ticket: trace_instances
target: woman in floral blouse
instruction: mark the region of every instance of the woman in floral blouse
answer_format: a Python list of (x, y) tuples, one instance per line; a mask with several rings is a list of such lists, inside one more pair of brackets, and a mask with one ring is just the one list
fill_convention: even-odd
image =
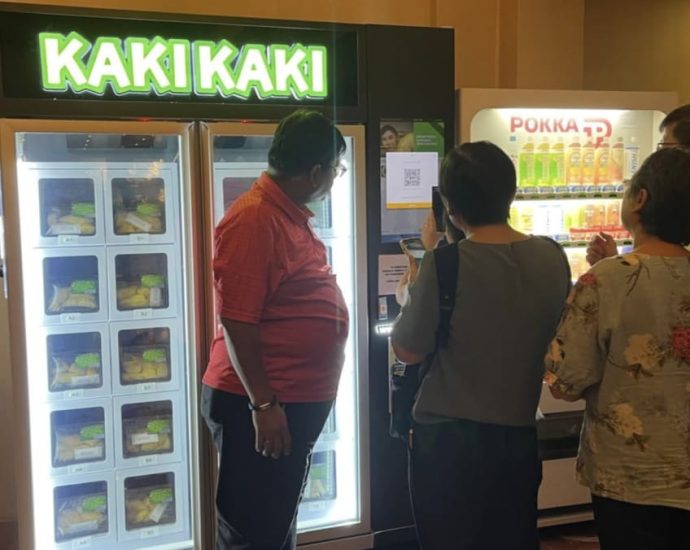
[(592, 491), (594, 512), (602, 550), (690, 550), (690, 254), (685, 248), (690, 242), (690, 154), (676, 148), (657, 151), (644, 163), (627, 188), (621, 207), (623, 223), (634, 236), (633, 253), (600, 261), (577, 282), (567, 302), (567, 308), (546, 359), (546, 381), (555, 397), (570, 400), (585, 398), (586, 410), (577, 465), (578, 479)]

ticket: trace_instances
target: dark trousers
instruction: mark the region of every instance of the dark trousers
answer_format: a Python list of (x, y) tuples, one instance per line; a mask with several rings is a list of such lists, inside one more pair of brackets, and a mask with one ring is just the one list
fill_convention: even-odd
[(412, 501), (419, 542), (423, 550), (537, 550), (539, 546), (537, 526), (537, 495), (541, 477), (541, 463), (539, 458), (536, 429), (493, 425), (463, 420), (428, 425), (415, 424), (409, 458), (409, 470)]
[(216, 502), (217, 518), (216, 550), (293, 550), (296, 545), (296, 516), (310, 462), (312, 449), (322, 429), (332, 406), (332, 401), (313, 403), (286, 404), (285, 408), (292, 440), (292, 455), (275, 460), (265, 457), (255, 451), (255, 432), (247, 397), (232, 394), (202, 386), (201, 412), (212, 434), (215, 445), (220, 455)]
[(595, 520), (602, 550), (690, 550), (690, 510), (660, 506), (635, 504), (592, 495)]

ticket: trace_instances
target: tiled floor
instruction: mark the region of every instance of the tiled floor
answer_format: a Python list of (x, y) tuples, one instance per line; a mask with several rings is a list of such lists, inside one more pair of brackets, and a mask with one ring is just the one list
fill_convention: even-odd
[[(592, 524), (584, 524), (552, 527), (542, 530), (542, 537), (541, 550), (600, 550)], [(12, 523), (6, 523), (0, 522), (0, 550), (17, 550), (16, 525)]]
[(553, 527), (542, 529), (541, 534), (542, 535), (541, 550), (600, 550), (594, 527), (592, 523), (585, 524), (569, 525)]

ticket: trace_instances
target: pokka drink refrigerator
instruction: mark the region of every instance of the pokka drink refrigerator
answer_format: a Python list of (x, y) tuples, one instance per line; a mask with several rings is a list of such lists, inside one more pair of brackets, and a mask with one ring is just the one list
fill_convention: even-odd
[[(621, 252), (630, 249), (632, 242), (620, 219), (620, 204), (625, 184), (647, 156), (654, 151), (661, 137), (659, 125), (665, 115), (677, 105), (677, 94), (662, 92), (623, 92), (462, 89), (459, 96), (461, 141), (489, 140), (501, 147), (515, 163), (518, 187), (516, 197), (510, 212), (510, 221), (515, 228), (528, 234), (547, 235), (561, 243), (568, 257), (574, 281), (589, 268), (585, 258), (587, 242), (601, 230), (613, 236)], [(587, 513), (578, 512), (576, 506), (589, 503), (589, 493), (575, 482), (575, 459), (583, 406), (582, 402), (570, 403), (555, 401), (544, 386), (540, 406), (545, 417), (538, 425), (544, 463), (544, 474), (539, 501), (543, 523), (573, 521), (586, 517)]]

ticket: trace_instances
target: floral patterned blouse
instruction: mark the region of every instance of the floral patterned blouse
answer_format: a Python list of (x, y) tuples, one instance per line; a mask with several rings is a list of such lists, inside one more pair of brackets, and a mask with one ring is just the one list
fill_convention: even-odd
[(690, 257), (663, 257), (629, 254), (601, 261), (579, 279), (567, 301), (567, 307), (546, 358), (546, 382), (565, 394), (585, 397), (586, 409), (577, 463), (577, 478), (596, 495), (633, 503), (690, 509)]

